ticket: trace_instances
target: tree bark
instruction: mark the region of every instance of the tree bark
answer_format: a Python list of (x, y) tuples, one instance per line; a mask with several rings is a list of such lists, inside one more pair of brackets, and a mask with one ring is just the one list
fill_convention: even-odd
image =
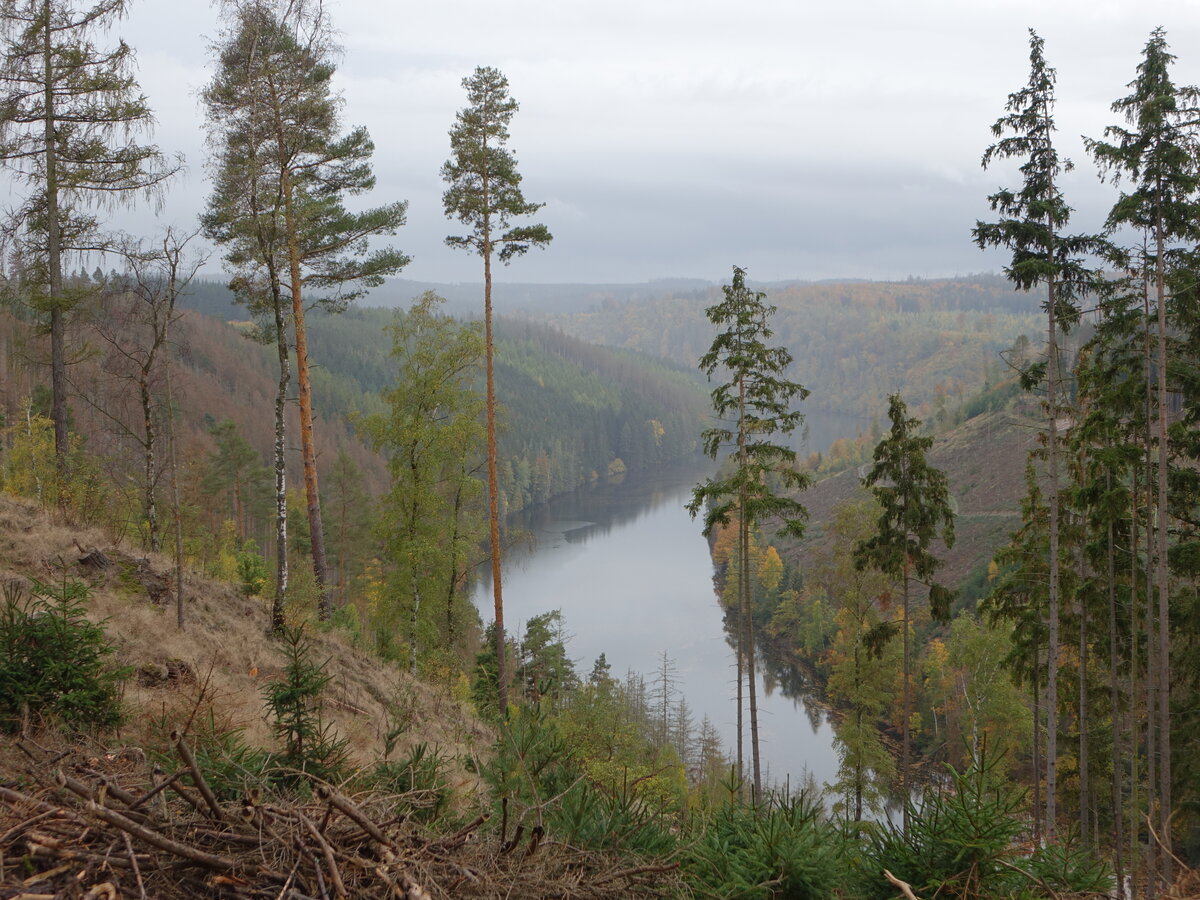
[(271, 630), (277, 634), (282, 632), (285, 625), (285, 604), (288, 585), (287, 506), (286, 497), (286, 409), (287, 391), (290, 381), (290, 365), (286, 329), (280, 298), (276, 295), (273, 302), (277, 337), (276, 343), (279, 366), (279, 379), (275, 405), (275, 435), (274, 458), (276, 501), (276, 583), (271, 615)]
[[(152, 400), (148, 384), (149, 372), (144, 367), (139, 379), (139, 396), (143, 413), (144, 441), (144, 506), (148, 529), (151, 549), (155, 552), (161, 551), (161, 537), (155, 490), (157, 478), (156, 452), (155, 443), (156, 437), (153, 419)], [(147, 365), (152, 364), (154, 355), (152, 350)]]
[[(1049, 477), (1049, 609), (1047, 666), (1046, 837), (1053, 842), (1056, 836), (1057, 798), (1058, 674), (1060, 643), (1060, 620), (1059, 572), (1060, 564), (1059, 533), (1059, 491), (1057, 418), (1059, 365), (1056, 310), (1057, 284), (1052, 278), (1047, 284), (1048, 326), (1048, 377), (1047, 400), (1049, 411), (1049, 421), (1047, 445)], [(1053, 260), (1053, 248), (1048, 248), (1047, 255)], [(1052, 217), (1048, 223), (1052, 232), (1055, 224)]]
[[(503, 608), (501, 561), (501, 536), (499, 516), (499, 495), (496, 430), (496, 401), (494, 371), (494, 347), (492, 305), (492, 282), (491, 263), (492, 249), (490, 216), (486, 211), (483, 216), (481, 253), (484, 263), (486, 406), (486, 423), (490, 548), (497, 662), (499, 712), (503, 720), (507, 718), (508, 696), (508, 678)], [(489, 181), (485, 174), (482, 180), (482, 207), (485, 211), (490, 208)]]
[(58, 485), (57, 495), (60, 506), (64, 504), (69, 463), (69, 441), (66, 398), (65, 325), (62, 303), (62, 274), (56, 127), (56, 109), (54, 91), (54, 61), (52, 37), (50, 0), (43, 1), (44, 132), (45, 178), (45, 199), (47, 223), (47, 248), (48, 302), (50, 309), (52, 417), (54, 427), (56, 466)]
[(910, 793), (909, 770), (911, 755), (911, 736), (910, 731), (911, 709), (910, 601), (910, 584), (909, 561), (906, 553), (904, 561), (902, 610), (903, 622), (903, 680), (902, 703), (902, 754), (900, 772), (900, 777), (902, 800), (902, 830), (904, 835), (908, 835), (909, 823), (909, 805)]
[(313, 434), (313, 412), (301, 275), (301, 264), (291, 174), (284, 157), (286, 146), (281, 124), (276, 121), (281, 185), (283, 194), (293, 325), (299, 402), (302, 462), (313, 571), (318, 590), (318, 620), (328, 622), (332, 612), (328, 582), (328, 570), (320, 502), (315, 444)]
[(1171, 778), (1170, 645), (1168, 546), (1169, 515), (1168, 498), (1169, 454), (1167, 420), (1167, 325), (1164, 262), (1165, 243), (1163, 219), (1160, 213), (1156, 222), (1156, 275), (1158, 367), (1157, 377), (1158, 399), (1157, 544), (1158, 635), (1158, 716), (1160, 761), (1159, 772), (1159, 826), (1162, 845), (1162, 881), (1169, 885), (1173, 879), (1171, 828), (1172, 794)]
[[(1112, 765), (1111, 798), (1113, 825), (1113, 838), (1114, 872), (1118, 886), (1122, 884), (1124, 875), (1123, 864), (1123, 792), (1120, 760), (1130, 758), (1124, 751), (1123, 719), (1120, 708), (1116, 581), (1114, 525), (1111, 518), (1107, 524), (1106, 547), (1106, 564), (1108, 587), (1109, 673), (1109, 681), (1114, 764)], [(1111, 487), (1111, 475), (1108, 482)]]

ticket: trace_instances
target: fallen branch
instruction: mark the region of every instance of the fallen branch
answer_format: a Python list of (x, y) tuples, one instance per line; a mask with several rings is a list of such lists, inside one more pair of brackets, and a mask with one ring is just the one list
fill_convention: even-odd
[(331, 847), (325, 838), (309, 818), (298, 811), (294, 814), (316, 842), (323, 855), (333, 883), (336, 896), (339, 900), (345, 900), (347, 893)]
[(237, 869), (237, 862), (229, 858), (210, 853), (175, 841), (141, 825), (113, 810), (108, 809), (90, 801), (87, 810), (93, 815), (141, 840), (169, 853), (207, 868), (225, 871)]
[(347, 816), (375, 841), (385, 846), (395, 848), (395, 843), (382, 832), (363, 812), (354, 802), (328, 787), (322, 784), (317, 789), (317, 796), (325, 800), (332, 806)]
[(214, 817), (219, 821), (226, 821), (224, 813), (199, 768), (182, 732), (172, 731), (171, 738), (182, 760), (190, 771), (194, 783)]
[(907, 900), (921, 900), (914, 893), (910, 885), (893, 875), (889, 870), (885, 869), (882, 873), (888, 881), (900, 890)]

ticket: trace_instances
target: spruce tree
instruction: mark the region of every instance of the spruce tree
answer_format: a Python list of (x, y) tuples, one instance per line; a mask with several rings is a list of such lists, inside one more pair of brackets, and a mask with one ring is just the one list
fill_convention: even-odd
[(1200, 185), (1196, 124), (1200, 103), (1200, 89), (1175, 85), (1169, 72), (1175, 57), (1169, 52), (1164, 30), (1159, 27), (1150, 36), (1129, 95), (1116, 101), (1111, 108), (1125, 118), (1125, 126), (1115, 125), (1105, 129), (1105, 141), (1089, 141), (1089, 149), (1104, 173), (1127, 185), (1108, 216), (1109, 227), (1127, 226), (1143, 230), (1149, 237), (1148, 299), (1153, 298), (1156, 315), (1156, 344), (1154, 400), (1156, 423), (1154, 585), (1157, 596), (1157, 633), (1147, 635), (1149, 651), (1157, 657), (1148, 674), (1155, 686), (1152, 719), (1158, 734), (1158, 795), (1159, 821), (1164, 848), (1162, 878), (1170, 881), (1172, 784), (1171, 714), (1170, 599), (1168, 562), (1170, 446), (1168, 436), (1168, 310), (1171, 277), (1181, 261), (1186, 267), (1182, 281), (1190, 285), (1195, 279), (1189, 256), (1180, 251), (1200, 240), (1198, 189)]
[(446, 244), (476, 253), (483, 258), (486, 397), (486, 424), (490, 543), (500, 713), (506, 715), (509, 672), (505, 658), (498, 469), (492, 311), (492, 256), (507, 264), (533, 247), (545, 247), (553, 238), (548, 228), (542, 224), (510, 225), (511, 219), (534, 215), (543, 205), (525, 200), (514, 154), (506, 146), (509, 136), (509, 124), (520, 106), (509, 94), (508, 81), (500, 71), (491, 67), (479, 67), (461, 83), (467, 92), (469, 105), (456, 114), (456, 123), (450, 131), (451, 157), (441, 168), (442, 179), (450, 185), (443, 196), (445, 214), (471, 229), (467, 235), (447, 236)]
[(910, 645), (910, 600), (912, 580), (928, 586), (931, 612), (936, 620), (949, 621), (951, 592), (931, 578), (942, 563), (929, 547), (939, 537), (948, 548), (954, 544), (953, 514), (946, 474), (928, 463), (926, 456), (934, 438), (919, 433), (920, 421), (908, 415), (906, 405), (898, 394), (889, 396), (890, 431), (875, 448), (873, 464), (863, 479), (882, 509), (875, 534), (855, 546), (855, 565), (874, 568), (902, 581), (903, 700), (902, 713), (902, 754), (900, 766), (900, 785), (905, 799), (904, 826), (907, 830), (910, 782), (912, 690), (912, 665)]
[(0, 160), (29, 190), (4, 223), (4, 236), (10, 240), (20, 260), (32, 306), (46, 319), (51, 343), (51, 383), (56, 463), (60, 480), (66, 475), (68, 456), (66, 330), (70, 313), (82, 296), (64, 286), (64, 258), (110, 248), (113, 241), (94, 212), (97, 207), (130, 201), (139, 194), (151, 193), (178, 168), (169, 164), (154, 145), (138, 143), (135, 138), (149, 130), (153, 115), (132, 74), (133, 50), (121, 40), (113, 49), (97, 46), (96, 37), (126, 13), (127, 0), (103, 0), (82, 9), (69, 0), (3, 0), (0, 4), (0, 40), (4, 52), (0, 67)]
[(1028, 373), (1027, 383), (1035, 383), (1044, 371), (1047, 388), (1046, 456), (1048, 473), (1049, 531), (1049, 565), (1047, 689), (1048, 722), (1046, 814), (1048, 834), (1054, 836), (1057, 800), (1057, 681), (1059, 665), (1060, 596), (1059, 499), (1060, 488), (1058, 419), (1061, 414), (1060, 332), (1067, 333), (1079, 319), (1078, 297), (1095, 288), (1100, 276), (1084, 265), (1080, 255), (1103, 250), (1104, 242), (1091, 235), (1064, 235), (1071, 211), (1059, 187), (1059, 177), (1073, 167), (1069, 160), (1059, 156), (1054, 143), (1055, 69), (1048, 65), (1043, 54), (1044, 41), (1030, 29), (1030, 74), (1026, 86), (1009, 96), (1005, 114), (991, 126), (997, 141), (984, 152), (982, 163), (985, 168), (997, 160), (1021, 159), (1022, 186), (1019, 190), (1001, 189), (988, 198), (992, 209), (1002, 216), (994, 223), (977, 222), (972, 234), (979, 247), (1004, 246), (1014, 253), (1004, 272), (1020, 291), (1046, 286), (1047, 360)]
[(723, 300), (705, 310), (711, 323), (723, 329), (700, 360), (700, 367), (710, 379), (719, 372), (728, 379), (712, 390), (712, 401), (717, 424), (703, 432), (704, 451), (714, 460), (727, 448), (728, 458), (718, 477), (696, 487), (687, 508), (693, 517), (704, 510), (704, 534), (709, 535), (715, 526), (737, 525), (739, 662), (744, 665), (748, 687), (753, 775), (753, 802), (759, 802), (761, 787), (751, 601), (750, 531), (767, 520), (779, 524), (779, 532), (800, 538), (807, 513), (804, 506), (786, 491), (803, 491), (810, 479), (796, 468), (796, 452), (775, 437), (789, 435), (803, 422), (803, 415), (791, 406), (808, 395), (806, 388), (784, 376), (793, 359), (785, 347), (771, 347), (766, 343), (773, 335), (769, 322), (776, 309), (766, 303), (766, 293), (750, 290), (745, 284), (745, 270), (734, 266), (732, 283), (723, 287)]

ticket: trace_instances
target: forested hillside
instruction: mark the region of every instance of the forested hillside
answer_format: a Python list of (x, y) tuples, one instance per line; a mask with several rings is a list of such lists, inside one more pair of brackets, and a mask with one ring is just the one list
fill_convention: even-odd
[[(1037, 316), (1038, 296), (1015, 292), (1010, 284), (992, 275), (949, 280), (760, 285), (777, 311), (770, 322), (777, 341), (793, 353), (792, 376), (812, 392), (802, 409), (844, 417), (846, 428), (828, 438), (852, 436), (883, 415), (888, 394), (901, 389), (919, 415), (940, 423), (974, 393), (1012, 375), (1000, 357), (1022, 333), (1034, 341), (1044, 328)], [(588, 311), (539, 312), (539, 317), (582, 339), (646, 352), (690, 366), (707, 350), (714, 334), (703, 313), (718, 292), (713, 289), (670, 293), (653, 298), (600, 298)], [(829, 442), (811, 449), (824, 452)]]
[[(1200, 888), (1200, 648), (1200, 88), (1179, 83), (1162, 26), (1113, 86), (1122, 93), (1081, 143), (1096, 168), (1082, 203), (1056, 120), (1058, 78), (1037, 32), (1028, 30), (1028, 81), (978, 114), (976, 73), (1000, 74), (997, 9), (912, 25), (909, 6), (868, 1), (844, 34), (803, 21), (802, 5), (749, 1), (737, 10), (620, 10), (600, 18), (571, 4), (427, 5), (414, 23), (371, 0), (249, 0), (153, 5), (159, 32), (139, 49), (125, 39), (127, 0), (4, 0), (0, 5), (0, 159), (9, 201), (0, 213), (0, 894), (13, 900), (554, 898), (722, 900), (1196, 900)], [(926, 31), (943, 39), (957, 18), (987, 24), (986, 40), (926, 54), (949, 68), (916, 76)], [(157, 117), (205, 147), (190, 161), (151, 133)], [(500, 69), (466, 60), (507, 47), (528, 117)], [(967, 258), (1004, 273), (951, 278)], [(855, 275), (912, 271), (935, 277), (870, 282)], [(164, 84), (139, 84), (138, 49)], [(508, 265), (551, 260), (525, 278), (517, 282)], [(1111, 63), (1111, 44), (1075, 41)], [(878, 68), (894, 45), (913, 58)], [(953, 132), (971, 118), (980, 140)]]
[[(601, 348), (527, 322), (500, 321), (497, 370), (503, 427), (501, 431), (502, 481), (506, 506), (513, 510), (597, 478), (652, 465), (693, 452), (706, 408), (701, 378), (691, 371), (661, 363), (634, 352)], [(177, 434), (182, 455), (190, 459), (212, 451), (215, 427), (228, 420), (265, 466), (272, 440), (271, 421), (273, 351), (249, 338), (250, 323), (234, 324), (213, 317), (187, 314), (177, 323), (173, 344), (178, 348), (174, 380), (175, 401), (181, 411)], [(388, 483), (383, 458), (367, 450), (354, 424), (358, 417), (383, 411), (381, 392), (396, 385), (397, 372), (389, 330), (398, 311), (364, 307), (337, 314), (315, 314), (311, 334), (315, 407), (321, 423), (316, 432), (323, 467), (330, 472), (339, 456), (360, 473), (369, 494), (381, 494)], [(79, 391), (73, 413), (91, 454), (117, 459), (128, 451), (136, 424), (130, 376), (114, 371), (103, 355), (113, 351), (94, 330), (80, 344), (72, 378)], [(9, 314), (0, 314), (7, 377), (0, 391), (6, 422), (11, 425), (25, 418), (24, 401), (34, 397), (33, 413), (42, 394), (36, 362), (41, 351), (29, 324)], [(120, 294), (98, 290), (90, 319), (96, 325), (119, 320)], [(246, 513), (248, 530), (265, 544), (269, 528), (268, 498), (262, 493)], [(297, 459), (290, 458), (291, 475), (298, 477)], [(200, 293), (223, 294), (203, 285)]]

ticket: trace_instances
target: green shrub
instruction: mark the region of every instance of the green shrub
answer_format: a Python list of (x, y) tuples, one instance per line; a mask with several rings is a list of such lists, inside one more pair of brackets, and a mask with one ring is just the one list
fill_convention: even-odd
[(247, 597), (257, 597), (261, 595), (268, 581), (268, 571), (266, 563), (261, 555), (257, 551), (252, 542), (246, 541), (235, 556), (236, 572), (242, 592)]
[(742, 803), (731, 803), (700, 822), (697, 837), (684, 856), (683, 870), (695, 897), (725, 900), (827, 900), (841, 883), (841, 836), (823, 816), (820, 805), (805, 792), (759, 810)]
[(1019, 849), (1028, 826), (1026, 794), (998, 776), (1000, 757), (988, 759), (983, 751), (962, 774), (947, 765), (948, 783), (927, 792), (920, 804), (910, 804), (908, 834), (892, 823), (871, 827), (863, 856), (854, 862), (859, 889), (863, 898), (893, 898), (896, 890), (881, 875), (885, 868), (910, 885), (917, 896), (962, 899), (1001, 897), (1024, 900), (1054, 896), (1049, 891), (1065, 893), (1108, 892), (1113, 880), (1103, 865), (1069, 841), (1024, 851)]
[(422, 742), (414, 745), (405, 758), (397, 760), (384, 760), (377, 764), (372, 774), (372, 786), (396, 794), (404, 795), (405, 812), (423, 821), (431, 821), (441, 816), (448, 808), (451, 798), (451, 788), (446, 773), (447, 761), (444, 755), (436, 749), (431, 750), (427, 744)]
[(287, 660), (283, 677), (266, 685), (262, 691), (273, 730), (285, 749), (276, 759), (283, 770), (282, 783), (297, 786), (305, 782), (304, 775), (334, 783), (344, 777), (347, 760), (347, 741), (337, 737), (332, 726), (322, 719), (321, 696), (332, 676), (325, 671), (329, 661), (318, 665), (312, 661), (312, 645), (302, 628), (286, 628), (283, 635)]
[(101, 625), (87, 620), (83, 606), (91, 590), (84, 582), (64, 579), (59, 587), (34, 581), (28, 595), (18, 582), (8, 582), (3, 589), (3, 605), (0, 611), (0, 729), (10, 732), (20, 729), (29, 716), (52, 717), (71, 730), (86, 731), (112, 729), (121, 723), (120, 686), (129, 671), (111, 664), (112, 648)]
[[(232, 801), (245, 796), (253, 789), (267, 790), (272, 787), (271, 778), (275, 758), (267, 751), (250, 745), (245, 738), (244, 729), (220, 724), (211, 709), (208, 714), (191, 723), (191, 730), (187, 737), (192, 753), (206, 782), (220, 801)], [(181, 764), (180, 756), (172, 750), (163, 749), (152, 753), (156, 761), (167, 771)], [(164, 735), (173, 727), (165, 715), (157, 724)]]

